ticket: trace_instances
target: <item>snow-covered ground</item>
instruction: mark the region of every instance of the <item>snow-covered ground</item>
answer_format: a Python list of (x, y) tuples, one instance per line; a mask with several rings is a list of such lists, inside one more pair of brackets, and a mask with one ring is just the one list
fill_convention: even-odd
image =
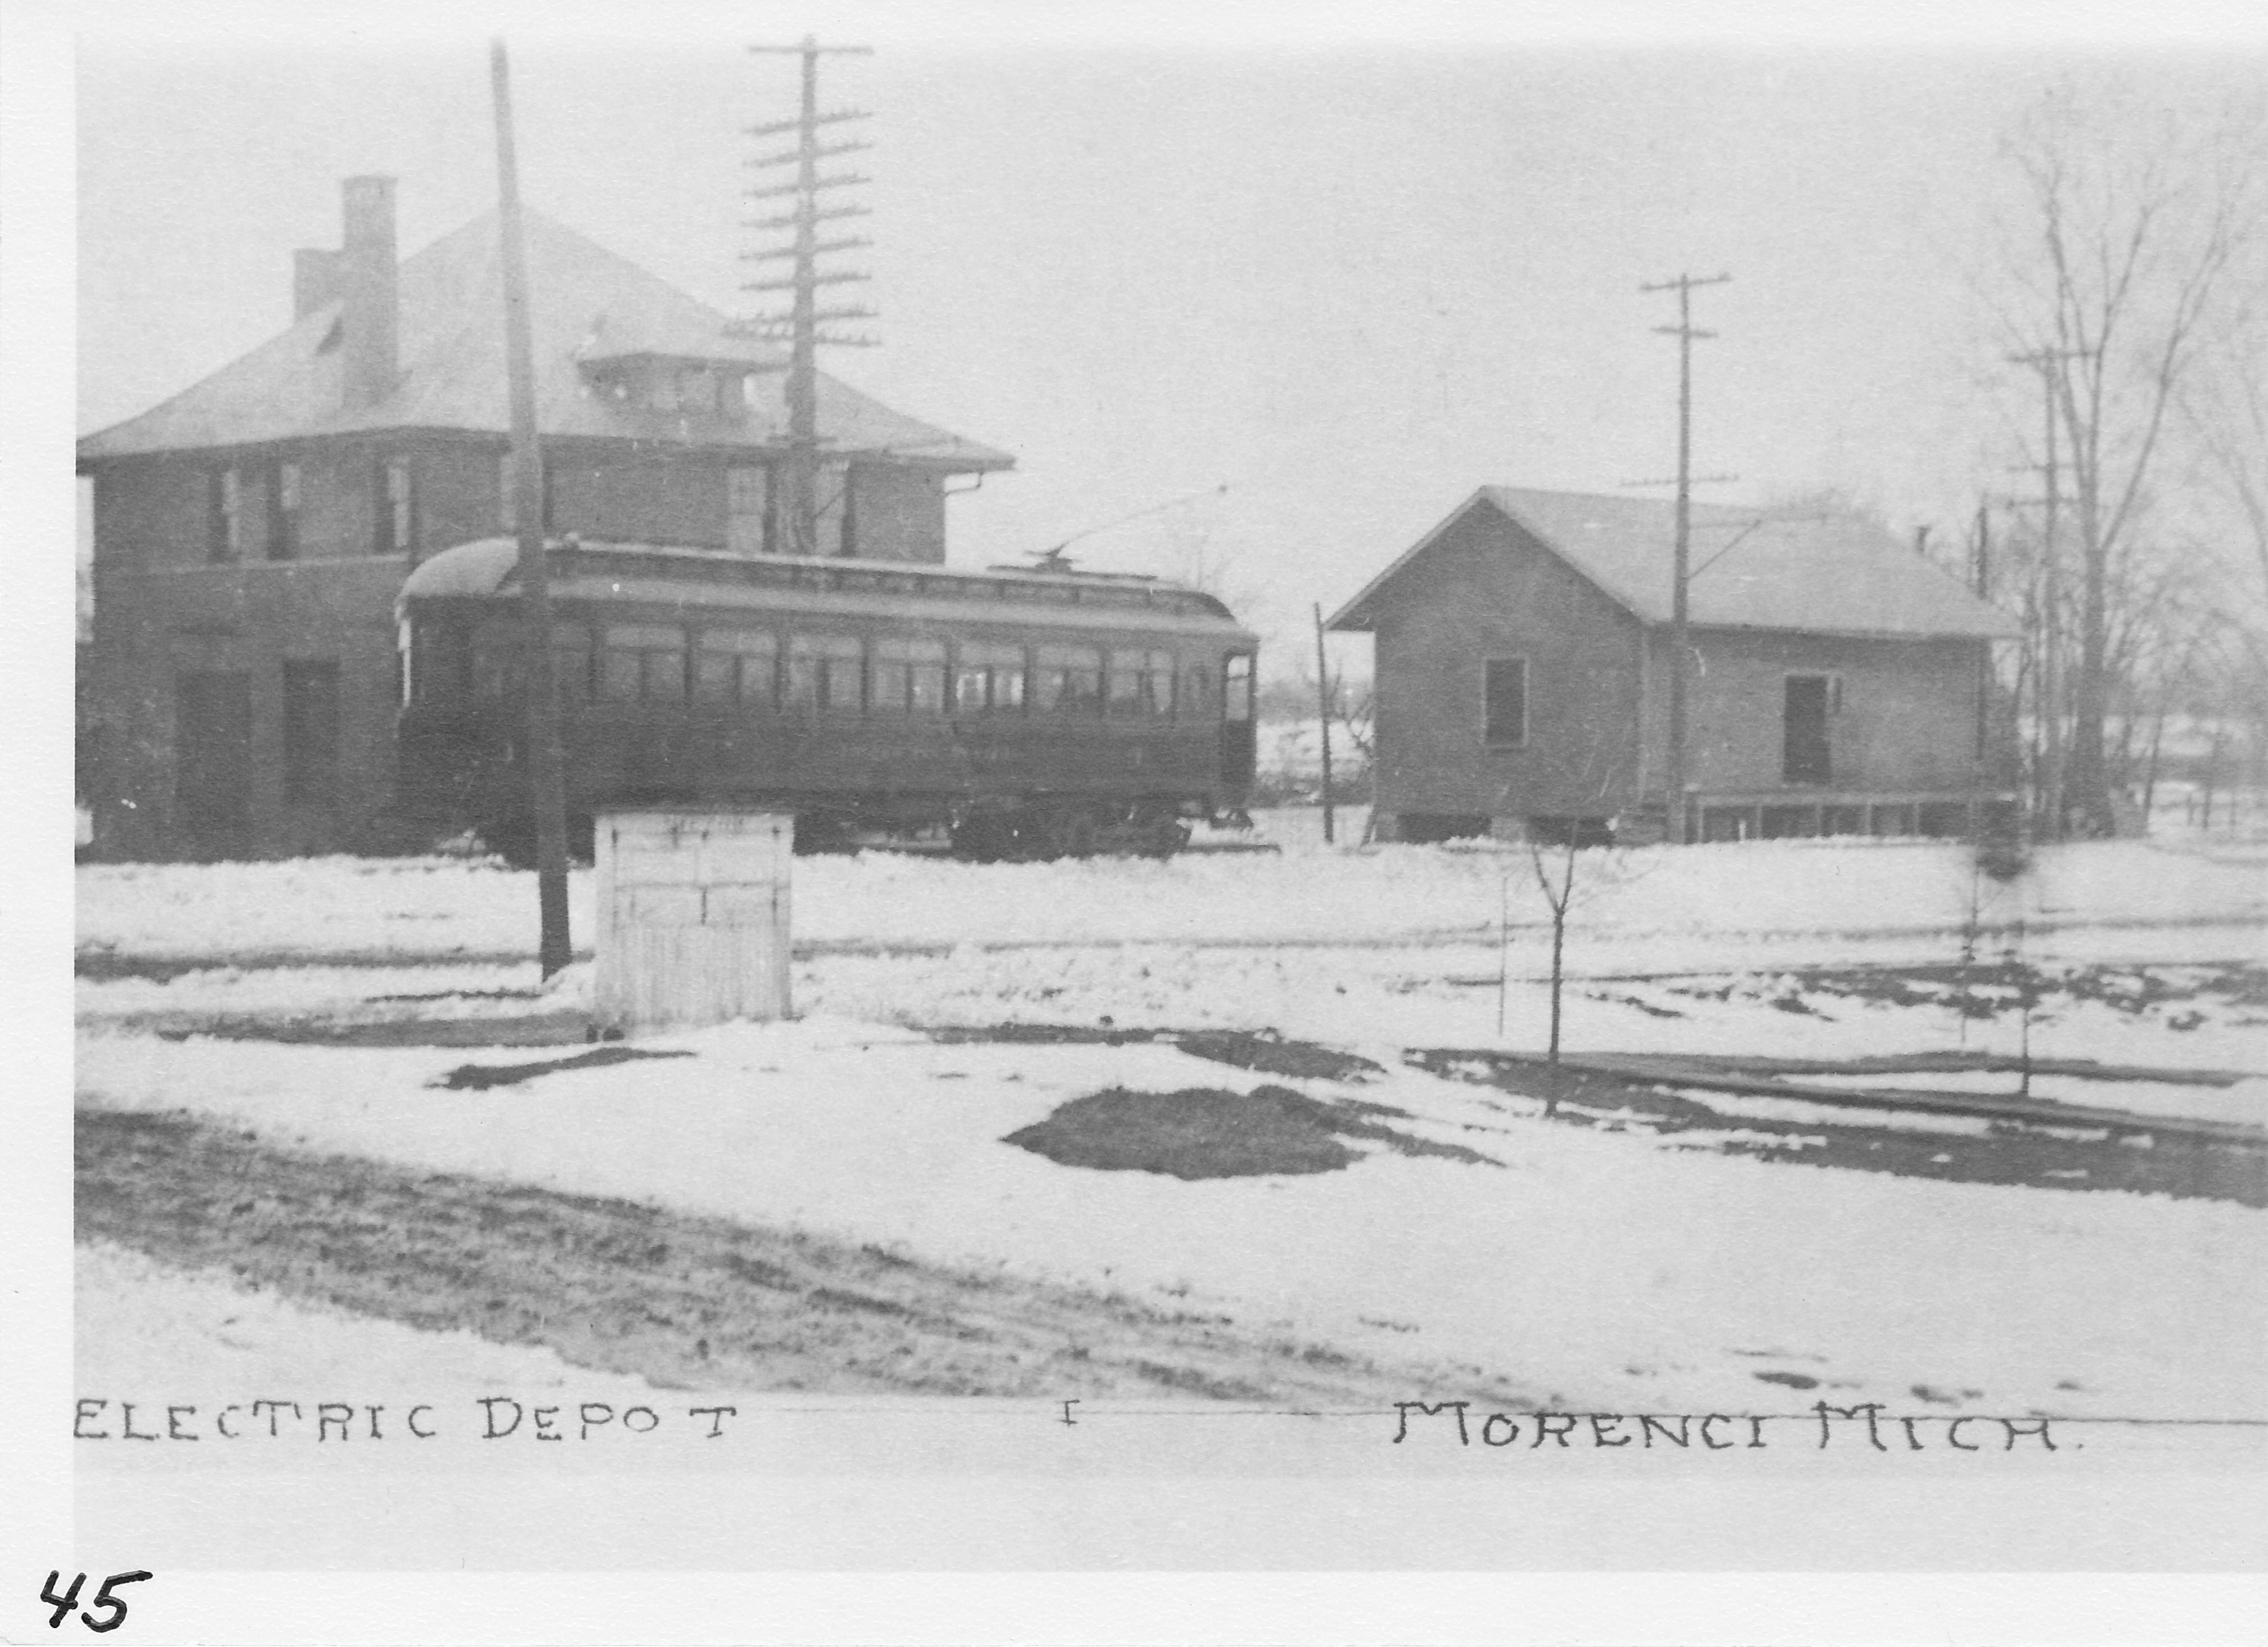
[[(1294, 838), (1281, 853), (1194, 854), (1166, 864), (1129, 859), (984, 866), (882, 852), (796, 861), (795, 926), (798, 943), (823, 949), (1031, 944), (1380, 944), (1453, 936), (1491, 937), (1506, 914), (1514, 932), (1538, 930), (1547, 915), (1522, 849), (1321, 846)], [(1830, 841), (1640, 849), (1587, 860), (1577, 891), (1585, 939), (1653, 971), (1705, 964), (1727, 950), (1847, 956), (1853, 945), (1922, 946), (1948, 959), (1966, 923), (2044, 940), (2082, 926), (2110, 933), (2178, 926), (2257, 929), (2268, 917), (2268, 844), (2213, 842), (2179, 847), (2130, 841), (2049, 849), (2021, 887), (2002, 890), (1971, 875), (1965, 850), (1951, 843)], [(328, 858), (269, 864), (92, 866), (79, 871), (79, 944), (144, 958), (512, 955), (532, 947), (532, 879), (483, 862)], [(571, 882), (576, 930), (590, 931), (592, 877), (583, 871)], [(1314, 825), (1295, 814), (1270, 827), (1303, 836)], [(1359, 812), (1351, 809), (1344, 841), (1359, 839)]]
[(578, 1400), (653, 1399), (653, 1387), (643, 1380), (571, 1366), (548, 1349), (493, 1343), (466, 1332), (427, 1332), (381, 1320), (305, 1306), (208, 1272), (185, 1274), (105, 1242), (77, 1246), (76, 1328), (81, 1367), (96, 1376), (86, 1394), (113, 1401), (170, 1391), (409, 1392), (520, 1390), (535, 1396), (571, 1387)]
[[(1291, 837), (1281, 853), (988, 868), (880, 855), (796, 861), (799, 1024), (726, 1026), (653, 1044), (695, 1057), (569, 1072), (482, 1093), (430, 1085), (451, 1067), (542, 1055), (211, 1039), (215, 1018), (512, 1017), (575, 1005), (587, 967), (540, 992), (529, 961), (532, 878), (445, 860), (82, 870), (82, 948), (202, 964), (166, 980), (94, 974), (81, 985), (83, 1103), (228, 1119), (272, 1141), (900, 1245), (925, 1259), (1184, 1298), (1372, 1355), (1464, 1361), (1567, 1401), (1635, 1409), (1779, 1410), (1822, 1395), (1973, 1411), (2268, 1415), (2268, 1214), (2224, 1202), (1967, 1183), (1763, 1164), (1645, 1135), (1541, 1124), (1534, 1103), (1401, 1066), (1403, 1047), (1538, 1047), (1548, 1011), (1541, 906), (1525, 854), (1512, 849), (1346, 849)], [(2035, 1056), (2238, 1072), (2268, 1071), (2268, 1009), (2213, 981), (2264, 956), (2268, 848), (2209, 840), (2066, 847), (2009, 891), (1971, 876), (1959, 848), (1920, 843), (1766, 842), (1597, 857), (1570, 945), (1569, 1047), (1827, 1058), (2017, 1048), (2019, 1015), (1965, 1016), (1959, 976), (1924, 997), (1887, 999), (1834, 974), (1867, 963), (1988, 964), (2013, 948), (2051, 978), (2029, 1029)], [(1103, 1089), (1251, 1088), (1262, 1079), (1404, 1110), (1413, 1135), (1477, 1151), (1498, 1165), (1373, 1152), (1343, 1172), (1202, 1181), (1064, 1166), (1001, 1141), (1066, 1101)], [(1016, 1022), (1270, 1028), (1370, 1055), (1388, 1074), (1360, 1086), (1256, 1077), (1162, 1046), (941, 1044), (900, 1026)], [(2034, 1077), (2036, 1095), (2261, 1121), (2264, 1083), (2190, 1086)], [(90, 1272), (91, 1297), (125, 1286), (114, 1265)], [(1957, 1084), (2009, 1092), (2014, 1076), (1969, 1074)]]
[(1065, 1168), (1002, 1141), (1065, 1101), (1114, 1085), (1154, 1092), (1254, 1082), (1168, 1047), (940, 1045), (911, 1032), (817, 1018), (790, 1026), (732, 1026), (651, 1043), (697, 1056), (564, 1073), (489, 1092), (438, 1090), (431, 1084), (466, 1054), (103, 1037), (87, 1043), (80, 1078), (92, 1102), (113, 1108), (188, 1108), (318, 1149), (887, 1242), (951, 1263), (995, 1264), (1094, 1284), (1182, 1292), (1370, 1354), (1395, 1349), (1472, 1363), (1574, 1401), (1615, 1408), (1749, 1406), (1771, 1394), (1758, 1371), (1791, 1371), (1857, 1400), (1905, 1401), (1921, 1385), (1977, 1410), (2268, 1415), (2259, 1341), (2268, 1219), (2242, 1207), (1787, 1169), (1533, 1124), (1534, 1108), (1479, 1088), (1403, 1070), (1359, 1089), (1361, 1099), (1408, 1111), (1421, 1135), (1479, 1150), (1500, 1166), (1376, 1154), (1343, 1173), (1189, 1183), (1146, 1173)]

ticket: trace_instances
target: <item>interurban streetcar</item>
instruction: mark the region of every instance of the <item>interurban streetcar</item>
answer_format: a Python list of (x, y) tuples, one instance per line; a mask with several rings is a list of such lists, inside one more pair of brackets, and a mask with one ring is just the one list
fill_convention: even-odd
[[(945, 837), (959, 855), (983, 860), (1128, 852), (1168, 855), (1187, 842), (1192, 820), (1238, 820), (1253, 776), (1255, 639), (1212, 595), (1167, 581), (1041, 566), (969, 570), (874, 561), (744, 555), (567, 538), (546, 548), (552, 621), (547, 652), (559, 688), (571, 844), (586, 843), (593, 814), (611, 805), (733, 805), (793, 813), (806, 848), (878, 835)], [(398, 601), (404, 684), (398, 740), (397, 804), (422, 831), (476, 830), (494, 849), (521, 861), (533, 854), (524, 685), (529, 646), (514, 542), (490, 538), (443, 551), (412, 571)]]

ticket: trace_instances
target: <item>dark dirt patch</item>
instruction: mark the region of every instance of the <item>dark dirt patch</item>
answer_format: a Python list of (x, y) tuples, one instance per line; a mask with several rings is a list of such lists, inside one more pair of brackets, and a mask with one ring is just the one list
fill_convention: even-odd
[(1009, 1023), (982, 1027), (939, 1026), (924, 1032), (945, 1043), (1076, 1044), (1087, 1045), (1169, 1044), (1194, 1056), (1263, 1074), (1341, 1081), (1362, 1081), (1383, 1073), (1381, 1065), (1361, 1056), (1313, 1042), (1287, 1040), (1271, 1030), (1135, 1028), (1100, 1026)]
[[(1948, 1008), (1973, 1019), (1989, 1020), (2022, 1011), (2028, 1000), (2036, 1013), (2049, 1016), (2074, 1003), (2094, 1002), (2133, 1018), (2157, 1017), (2172, 1027), (2193, 1027), (2204, 1019), (2197, 1007), (2224, 1011), (2268, 1006), (2268, 967), (2244, 962), (2083, 965), (2045, 969), (1999, 956), (1982, 957), (1968, 963), (1814, 967), (1785, 974), (1799, 993), (1897, 1005)], [(1760, 995), (1778, 981), (1669, 983), (1667, 992), (1705, 1000)]]
[(1983, 1135), (1845, 1123), (1778, 1121), (1718, 1111), (1684, 1093), (1668, 1092), (1648, 1082), (1563, 1066), (1557, 1070), (1523, 1061), (1449, 1049), (1416, 1049), (1406, 1055), (1411, 1063), (1435, 1074), (1488, 1085), (1532, 1099), (1559, 1098), (1558, 1120), (1570, 1124), (1665, 1136), (1695, 1135), (1681, 1146), (1795, 1165), (1883, 1173), (1950, 1181), (2020, 1185), (2067, 1191), (2125, 1190), (2268, 1207), (2268, 1151), (2161, 1132), (2134, 1143), (2070, 1136), (2016, 1121), (1993, 1122)]
[(547, 1345), (575, 1365), (637, 1374), (665, 1386), (1098, 1399), (1170, 1394), (1309, 1405), (1387, 1405), (1416, 1391), (1528, 1410), (1539, 1398), (1474, 1366), (1375, 1362), (1204, 1315), (1163, 1310), (1121, 1295), (935, 1265), (909, 1255), (796, 1232), (674, 1213), (651, 1205), (277, 1148), (247, 1132), (181, 1115), (80, 1110), (77, 1119), (78, 1237), (114, 1242), (178, 1268), (223, 1269), (288, 1298), (435, 1330), (469, 1329), (495, 1342)]
[(1188, 1180), (1243, 1176), (1316, 1173), (1345, 1168), (1359, 1157), (1340, 1141), (1346, 1136), (1378, 1142), (1404, 1155), (1440, 1157), (1473, 1164), (1498, 1165), (1475, 1151), (1425, 1140), (1366, 1117), (1402, 1113), (1376, 1105), (1329, 1104), (1278, 1086), (1263, 1085), (1244, 1095), (1225, 1089), (1193, 1088), (1167, 1092), (1145, 1092), (1116, 1088), (1064, 1103), (1042, 1120), (1003, 1139), (1063, 1165), (1106, 1170), (1141, 1170)]
[(578, 1010), (515, 1016), (347, 1022), (312, 1018), (289, 1018), (226, 1017), (156, 1030), (161, 1039), (181, 1041), (195, 1035), (226, 1040), (364, 1048), (465, 1048), (581, 1045), (590, 1039), (589, 1014)]
[(693, 1057), (693, 1052), (679, 1050), (649, 1050), (611, 1044), (564, 1058), (503, 1065), (467, 1064), (454, 1069), (429, 1085), (447, 1090), (482, 1090), (503, 1085), (518, 1085), (549, 1073), (615, 1065), (637, 1060)]

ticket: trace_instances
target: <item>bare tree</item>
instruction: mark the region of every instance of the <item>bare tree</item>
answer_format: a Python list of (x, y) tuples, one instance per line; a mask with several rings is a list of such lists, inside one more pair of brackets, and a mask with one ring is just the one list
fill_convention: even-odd
[[(2105, 734), (2121, 557), (2132, 552), (2154, 501), (2152, 483), (2167, 464), (2183, 394), (2198, 379), (2207, 345), (2237, 298), (2242, 262), (2259, 239), (2264, 125), (2257, 109), (2232, 109), (2204, 125), (2137, 107), (2113, 80), (2064, 83), (2049, 92), (2004, 144), (2021, 191), (2009, 245), (2005, 248), (1998, 319), (2008, 352), (2036, 365), (2062, 444), (2047, 481), (2071, 506), (2078, 561), (2077, 665), (2071, 686), (2069, 760), (2061, 796), (2049, 796), (2051, 830), (2060, 831), (2065, 807), (2091, 834), (2113, 827)], [(2065, 706), (2045, 702), (2042, 717), (2052, 729)]]

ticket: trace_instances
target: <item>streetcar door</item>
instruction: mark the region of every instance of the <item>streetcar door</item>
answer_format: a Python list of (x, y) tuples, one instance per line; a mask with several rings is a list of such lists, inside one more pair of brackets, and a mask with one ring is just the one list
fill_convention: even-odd
[(1222, 780), (1226, 789), (1240, 795), (1252, 783), (1256, 768), (1256, 750), (1254, 658), (1249, 652), (1228, 656), (1223, 675)]
[(253, 779), (250, 686), (248, 676), (237, 672), (190, 671), (178, 676), (176, 695), (175, 796), (178, 825), (197, 858), (212, 859), (248, 857), (252, 845), (249, 795)]

